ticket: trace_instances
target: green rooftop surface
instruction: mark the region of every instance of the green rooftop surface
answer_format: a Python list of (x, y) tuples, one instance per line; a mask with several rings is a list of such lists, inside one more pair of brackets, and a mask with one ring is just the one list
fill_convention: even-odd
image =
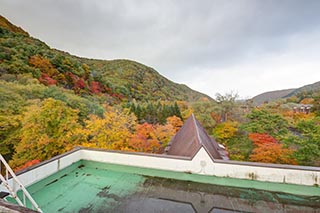
[[(44, 212), (160, 212), (227, 212), (231, 211), (250, 212), (318, 212), (320, 208), (320, 188), (288, 184), (280, 184), (246, 180), (199, 175), (119, 165), (87, 161), (80, 161), (26, 188)], [(13, 202), (11, 198), (6, 199)]]

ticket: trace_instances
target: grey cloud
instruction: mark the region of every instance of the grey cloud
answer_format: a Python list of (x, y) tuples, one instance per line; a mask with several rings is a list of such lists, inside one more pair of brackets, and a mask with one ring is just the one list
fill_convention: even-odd
[(38, 37), (54, 47), (78, 55), (93, 58), (111, 59), (116, 58), (127, 58), (139, 61), (155, 68), (161, 73), (175, 81), (184, 82), (193, 75), (200, 75), (202, 70), (218, 70), (222, 72), (226, 69), (246, 63), (271, 54), (281, 54), (287, 51), (289, 43), (294, 35), (308, 34), (318, 32), (320, 28), (320, 1), (314, 0), (305, 1), (297, 0), (232, 0), (228, 1), (222, 0), (185, 1), (179, 0), (148, 1), (144, 0), (118, 0), (100, 1), (70, 0), (66, 1), (36, 0), (32, 1), (16, 0), (0, 0), (1, 7), (0, 12), (14, 22), (20, 25), (36, 37)]

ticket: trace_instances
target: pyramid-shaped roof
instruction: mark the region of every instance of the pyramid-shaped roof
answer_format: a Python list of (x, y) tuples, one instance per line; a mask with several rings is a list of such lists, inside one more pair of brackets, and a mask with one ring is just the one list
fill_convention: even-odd
[(171, 155), (181, 156), (185, 156), (193, 158), (197, 153), (200, 149), (202, 147), (205, 149), (212, 159), (220, 159), (229, 160), (226, 150), (220, 146), (214, 139), (209, 136), (194, 115), (192, 114), (177, 133), (171, 140), (168, 145), (166, 149), (166, 154)]

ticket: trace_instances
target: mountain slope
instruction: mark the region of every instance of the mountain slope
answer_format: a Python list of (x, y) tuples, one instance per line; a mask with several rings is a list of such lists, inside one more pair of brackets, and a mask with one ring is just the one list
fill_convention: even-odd
[(267, 102), (279, 99), (284, 97), (288, 95), (294, 91), (296, 90), (294, 89), (284, 89), (286, 90), (281, 90), (266, 92), (258, 95), (252, 98), (254, 105), (259, 105), (264, 103)]
[(288, 98), (301, 93), (305, 93), (319, 91), (320, 89), (320, 81), (315, 83), (306, 85), (298, 88), (281, 90), (273, 91), (266, 92), (258, 95), (252, 98), (254, 105), (259, 105), (265, 103), (263, 102), (268, 102), (283, 98)]
[(2, 27), (10, 31), (21, 34), (28, 36), (29, 36), (29, 34), (23, 30), (23, 29), (19, 27), (14, 25), (11, 23), (6, 19), (2, 16), (0, 14), (0, 27)]
[(62, 51), (52, 49), (43, 42), (37, 39), (31, 37), (19, 27), (12, 24), (0, 15), (0, 75), (8, 74), (11, 75), (30, 73), (41, 82), (46, 85), (55, 85), (69, 89), (73, 89), (76, 93), (81, 94), (101, 93), (110, 96), (111, 99), (130, 100), (134, 99), (138, 101), (163, 100), (174, 101), (178, 100), (195, 101), (204, 97), (212, 99), (206, 95), (193, 90), (185, 85), (178, 84), (171, 81), (162, 76), (154, 69), (134, 61), (126, 60), (99, 60), (82, 58), (74, 56)]
[(306, 93), (310, 92), (319, 91), (320, 89), (320, 81), (316, 82), (312, 84), (309, 84), (301, 87), (297, 89), (296, 89), (287, 95), (283, 97), (285, 98), (290, 97), (294, 95), (296, 95), (300, 93), (306, 92)]

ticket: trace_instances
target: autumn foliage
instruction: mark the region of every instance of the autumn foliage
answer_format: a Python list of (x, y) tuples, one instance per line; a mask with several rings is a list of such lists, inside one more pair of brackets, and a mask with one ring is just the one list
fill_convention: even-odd
[[(0, 101), (0, 153), (14, 166), (21, 168), (33, 164), (36, 158), (42, 161), (65, 152), (79, 145), (98, 148), (150, 152), (160, 152), (182, 125), (182, 121), (194, 113), (202, 126), (220, 142), (227, 146), (231, 160), (247, 160), (274, 163), (293, 163), (297, 162), (301, 165), (320, 166), (320, 93), (318, 89), (300, 92), (291, 97), (255, 106), (254, 100), (236, 101), (237, 94), (216, 95), (215, 101), (186, 88), (184, 85), (174, 84), (161, 76), (151, 68), (130, 60), (114, 60), (108, 61), (79, 58), (62, 51), (53, 50), (44, 43), (31, 37), (25, 32), (0, 17)], [(310, 111), (292, 110), (302, 104), (310, 104)]]
[(288, 164), (297, 164), (297, 163), (292, 156), (293, 152), (294, 151), (287, 148), (284, 148), (282, 144), (276, 143), (265, 143), (267, 144), (262, 144), (253, 149), (252, 153), (250, 156), (250, 161), (267, 163)]
[(136, 129), (136, 133), (130, 138), (129, 142), (129, 146), (132, 150), (140, 152), (145, 152), (156, 153), (160, 151), (161, 145), (158, 139), (157, 138), (155, 130), (152, 125), (153, 124), (143, 123), (145, 124), (141, 124), (137, 125)]
[(129, 141), (129, 146), (130, 150), (139, 152), (160, 153), (170, 140), (172, 136), (177, 132), (171, 124), (162, 125), (156, 124), (158, 125), (147, 124), (149, 123), (145, 123), (143, 124), (139, 124), (137, 125), (135, 134), (133, 134)]
[(100, 93), (102, 91), (100, 83), (95, 81), (92, 81), (90, 84), (90, 89), (91, 93), (96, 94)]
[(216, 112), (211, 112), (211, 117), (214, 119), (216, 123), (220, 123), (222, 118), (221, 114), (215, 113)]
[(82, 127), (78, 123), (78, 111), (68, 107), (65, 103), (49, 98), (40, 103), (35, 104), (28, 107), (21, 121), (22, 128), (17, 132), (13, 139), (20, 142), (15, 147), (15, 153), (11, 162), (15, 167), (19, 167), (23, 165), (27, 162), (34, 159), (38, 159), (42, 161), (63, 153), (72, 149), (75, 145), (79, 144), (79, 140), (81, 140), (81, 136), (78, 135), (77, 130)]
[(46, 73), (41, 73), (41, 75), (39, 79), (40, 82), (47, 86), (55, 85), (57, 82), (57, 81), (48, 76)]
[(284, 148), (282, 144), (279, 143), (276, 139), (271, 136), (267, 134), (257, 133), (250, 133), (248, 138), (252, 141), (255, 146), (250, 157), (250, 161), (268, 163), (292, 164), (297, 164), (292, 155), (293, 154), (293, 150), (286, 148)]
[(233, 137), (237, 134), (238, 130), (238, 125), (240, 125), (236, 122), (228, 121), (226, 122), (224, 122), (217, 125), (213, 132), (214, 135), (217, 140), (221, 143), (225, 144), (226, 145), (228, 143), (229, 139)]
[[(82, 75), (78, 75), (69, 71), (69, 68), (63, 72), (58, 71), (55, 66), (51, 63), (49, 59), (39, 55), (34, 55), (29, 58), (29, 65), (40, 70), (40, 76), (38, 79), (41, 83), (47, 86), (55, 85), (59, 83), (59, 84), (64, 86), (65, 88), (74, 90), (76, 94), (84, 94), (82, 93), (91, 94), (96, 94), (105, 93), (114, 98), (120, 100), (124, 98), (123, 95), (115, 92), (105, 85), (104, 85), (97, 81), (89, 80), (90, 72), (88, 65), (84, 64), (82, 66), (84, 72)], [(68, 67), (72, 66), (69, 60), (64, 60), (66, 67)]]
[(175, 132), (176, 132), (183, 126), (183, 122), (182, 121), (179, 117), (175, 116), (171, 116), (166, 119), (168, 125), (169, 123), (172, 127), (174, 131)]
[(85, 128), (79, 132), (88, 140), (82, 142), (82, 146), (97, 148), (112, 149), (126, 150), (127, 142), (131, 136), (135, 125), (136, 124), (134, 115), (130, 114), (128, 110), (121, 110), (117, 109), (107, 106), (106, 111), (103, 118), (99, 117), (95, 115), (90, 115), (90, 118), (86, 122)]
[(49, 60), (43, 57), (38, 55), (33, 55), (35, 56), (30, 57), (29, 62), (29, 64), (35, 67), (36, 68), (40, 69), (41, 72), (44, 73), (50, 77), (53, 77), (58, 75), (59, 73), (59, 71), (53, 66)]
[(283, 117), (284, 117), (290, 122), (294, 125), (298, 124), (301, 121), (305, 120), (309, 120), (315, 117), (314, 113), (308, 113), (308, 114), (301, 112), (295, 112), (292, 110), (288, 111), (282, 112)]
[(249, 136), (249, 138), (254, 144), (255, 145), (257, 146), (267, 144), (274, 144), (278, 143), (273, 137), (267, 134), (259, 133), (249, 133), (248, 138)]
[(31, 160), (27, 162), (23, 165), (15, 169), (15, 172), (17, 172), (29, 167), (37, 164), (40, 163), (40, 160), (36, 159), (32, 160)]

